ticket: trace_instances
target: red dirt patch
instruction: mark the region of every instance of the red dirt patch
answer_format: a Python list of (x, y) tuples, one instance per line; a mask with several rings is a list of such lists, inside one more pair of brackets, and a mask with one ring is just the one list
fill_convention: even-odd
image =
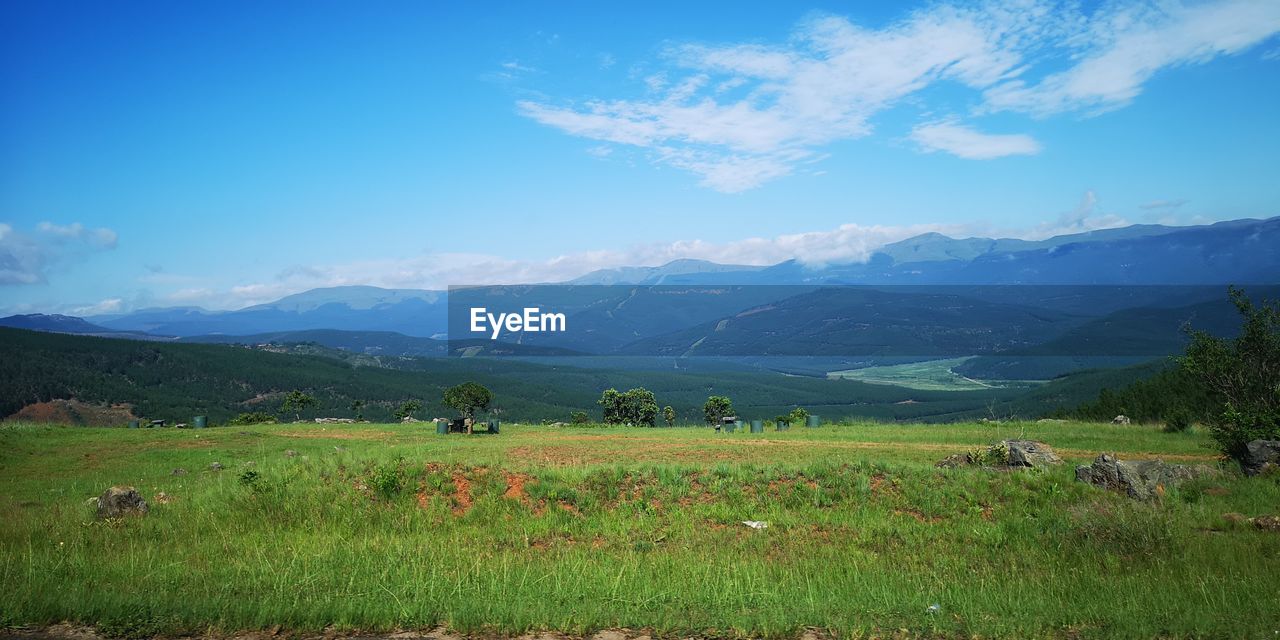
[(85, 426), (116, 426), (124, 424), (135, 418), (131, 404), (92, 404), (73, 399), (56, 399), (48, 402), (28, 404), (5, 420)]
[(455, 506), (453, 512), (455, 516), (463, 516), (472, 507), (473, 499), (471, 494), (470, 483), (467, 477), (460, 471), (454, 471), (452, 477), (455, 488), (454, 501)]
[(527, 504), (529, 501), (525, 488), (525, 484), (531, 479), (528, 475), (503, 471), (507, 487), (503, 497), (507, 499), (512, 499)]

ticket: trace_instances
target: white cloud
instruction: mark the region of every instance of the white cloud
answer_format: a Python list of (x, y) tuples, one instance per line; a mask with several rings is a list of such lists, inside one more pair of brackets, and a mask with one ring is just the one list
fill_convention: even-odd
[(1024, 111), (1040, 116), (1087, 109), (1096, 113), (1125, 106), (1140, 94), (1144, 83), (1161, 70), (1181, 65), (1204, 63), (1218, 56), (1239, 53), (1268, 39), (1280, 29), (1280, 3), (1273, 0), (1222, 0), (1215, 2), (1187, 3), (1171, 2), (1131, 4), (1100, 10), (1088, 19), (1083, 31), (1074, 35), (1066, 44), (1076, 49), (1074, 64), (1066, 70), (1048, 75), (1035, 84), (1015, 79), (993, 87), (984, 94), (991, 109)]
[[(1175, 2), (1108, 4), (1086, 14), (1076, 5), (1037, 0), (962, 5), (934, 4), (879, 29), (863, 27), (839, 16), (820, 16), (798, 24), (790, 41), (779, 44), (679, 44), (666, 48), (663, 69), (643, 77), (644, 97), (577, 101), (523, 100), (516, 103), (519, 114), (574, 136), (639, 147), (650, 152), (655, 162), (680, 168), (699, 176), (703, 185), (725, 192), (744, 191), (793, 172), (797, 164), (818, 158), (822, 146), (871, 135), (873, 116), (903, 103), (908, 96), (925, 100), (920, 91), (943, 82), (972, 91), (978, 107), (974, 114), (1008, 110), (1043, 116), (1060, 112), (1116, 108), (1132, 100), (1151, 76), (1167, 67), (1196, 63), (1245, 50), (1280, 30), (1280, 3), (1270, 0), (1222, 0), (1185, 5)], [(912, 133), (925, 151), (944, 151), (975, 159), (1035, 153), (1040, 145), (1027, 134), (988, 135), (954, 120), (921, 124)]]
[(118, 233), (108, 228), (88, 229), (78, 222), (67, 225), (59, 225), (45, 221), (37, 225), (37, 231), (55, 239), (67, 241), (76, 240), (82, 240), (99, 247), (110, 249), (116, 247), (118, 240)]
[(1090, 231), (1128, 226), (1130, 222), (1118, 215), (1100, 211), (1096, 194), (1092, 191), (1087, 191), (1082, 197), (1081, 201), (1072, 211), (1061, 214), (1055, 221), (1043, 223), (1021, 234), (1024, 239), (1038, 240), (1060, 235), (1082, 233)]
[(1015, 155), (1033, 155), (1039, 153), (1041, 146), (1034, 138), (1024, 134), (988, 134), (977, 131), (970, 127), (949, 121), (917, 125), (912, 131), (910, 137), (928, 152), (941, 151), (966, 159), (991, 159)]
[(1170, 210), (1179, 208), (1186, 204), (1189, 200), (1181, 199), (1174, 199), (1170, 200), (1162, 199), (1157, 199), (1139, 205), (1139, 207), (1145, 210), (1162, 210), (1160, 209)]
[(124, 300), (120, 298), (109, 298), (101, 301), (95, 304), (77, 307), (71, 309), (71, 315), (80, 316), (88, 316), (114, 313), (118, 313), (124, 309)]
[(49, 270), (55, 266), (67, 261), (79, 259), (96, 252), (114, 249), (118, 242), (117, 232), (107, 228), (88, 229), (80, 223), (61, 225), (48, 222), (42, 222), (37, 225), (33, 234), (21, 233), (8, 224), (0, 223), (0, 285), (38, 284), (46, 282)]

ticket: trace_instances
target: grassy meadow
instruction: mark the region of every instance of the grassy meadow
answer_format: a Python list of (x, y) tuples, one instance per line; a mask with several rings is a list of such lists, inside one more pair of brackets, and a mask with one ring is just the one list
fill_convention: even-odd
[[(1065, 423), (950, 424), (946, 425), (846, 424), (782, 432), (719, 434), (704, 428), (662, 429), (504, 425), (501, 435), (436, 435), (432, 425), (272, 425), (191, 430), (62, 428), (19, 424), (0, 426), (0, 628), (67, 621), (95, 625), (107, 635), (224, 634), (275, 627), (297, 634), (436, 628), (488, 635), (547, 630), (581, 635), (608, 628), (647, 629), (656, 636), (797, 637), (808, 628), (845, 637), (1274, 637), (1280, 630), (1280, 536), (1222, 518), (1228, 511), (1253, 516), (1280, 511), (1280, 481), (1227, 475), (1170, 490), (1158, 504), (1141, 504), (1073, 481), (1073, 467), (1103, 452), (1181, 462), (1217, 464), (1207, 437), (1194, 432), (1169, 434), (1152, 427)], [(1069, 463), (1046, 471), (935, 470), (931, 463), (949, 454), (1012, 436), (1049, 442)], [(152, 506), (147, 517), (95, 522), (91, 499), (111, 485), (136, 485)], [(764, 530), (746, 527), (743, 520), (766, 521)]]

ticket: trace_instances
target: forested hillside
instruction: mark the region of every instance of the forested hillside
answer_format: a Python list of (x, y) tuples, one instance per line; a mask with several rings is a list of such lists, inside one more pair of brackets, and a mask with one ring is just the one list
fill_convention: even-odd
[[(700, 406), (710, 394), (729, 395), (743, 417), (771, 418), (799, 405), (828, 418), (856, 417), (889, 420), (939, 421), (992, 415), (1032, 417), (1097, 397), (1098, 386), (1079, 383), (1072, 375), (1048, 384), (1033, 393), (1052, 402), (1025, 402), (1026, 390), (998, 389), (968, 392), (914, 390), (900, 387), (759, 372), (719, 372), (621, 371), (532, 364), (508, 359), (464, 358), (414, 359), (412, 370), (362, 366), (327, 356), (265, 352), (236, 346), (142, 342), (2, 329), (0, 333), (0, 415), (11, 415), (26, 405), (57, 399), (76, 399), (87, 403), (132, 403), (135, 416), (187, 422), (192, 415), (207, 415), (217, 424), (245, 411), (277, 412), (284, 393), (298, 388), (315, 396), (318, 402), (301, 417), (352, 417), (352, 401), (365, 401), (364, 415), (371, 420), (387, 420), (401, 402), (417, 398), (426, 404), (421, 416), (447, 415), (440, 398), (445, 387), (472, 379), (494, 390), (499, 416), (512, 420), (565, 420), (574, 409), (598, 415), (597, 399), (605, 388), (646, 387), (655, 393), (659, 403), (674, 406), (681, 422), (700, 422)], [(1142, 371), (1106, 375), (1113, 386), (1132, 382)]]

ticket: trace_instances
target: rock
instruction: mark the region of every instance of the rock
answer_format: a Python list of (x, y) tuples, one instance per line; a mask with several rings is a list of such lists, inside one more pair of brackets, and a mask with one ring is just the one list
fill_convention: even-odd
[(1027, 440), (1004, 440), (986, 448), (967, 453), (961, 453), (950, 455), (935, 464), (936, 468), (955, 468), (975, 465), (993, 468), (1039, 468), (1062, 463), (1062, 459), (1054, 453), (1051, 447), (1045, 443)]
[(1069, 421), (1062, 419), (1042, 418), (1042, 419), (1037, 420), (1037, 424), (1064, 424)]
[(291, 449), (284, 451), (284, 456), (292, 458), (292, 457), (296, 457), (299, 455), (297, 451)]
[(182, 476), (188, 473), (185, 469), (181, 468), (177, 468), (172, 471), (172, 475), (177, 476)]
[(209, 465), (209, 469), (212, 471), (220, 471), (224, 468), (222, 464), (218, 462), (214, 462)]
[(1202, 465), (1192, 466), (1169, 464), (1159, 460), (1122, 461), (1108, 454), (1102, 454), (1089, 466), (1076, 467), (1076, 479), (1107, 489), (1124, 493), (1131, 498), (1139, 500), (1151, 500), (1162, 496), (1165, 489), (1177, 485), (1184, 481), (1217, 474), (1216, 470)]
[(1246, 443), (1246, 454), (1242, 462), (1242, 466), (1246, 474), (1251, 476), (1260, 474), (1272, 469), (1280, 468), (1280, 440), (1254, 440)]
[(1131, 425), (1131, 420), (1126, 416), (1122, 414), (1114, 417), (1111, 424), (1116, 425)]
[(1236, 524), (1246, 523), (1249, 519), (1241, 513), (1235, 512), (1230, 512), (1221, 515), (1224, 521)]
[(1008, 451), (1009, 467), (1024, 467), (1037, 468), (1052, 465), (1062, 464), (1062, 459), (1054, 453), (1052, 449), (1045, 443), (1027, 440), (1007, 440), (1003, 442)]
[(149, 507), (138, 491), (134, 487), (114, 486), (105, 491), (96, 501), (96, 518), (101, 519), (118, 518), (130, 515), (144, 515), (148, 513)]
[(1256, 529), (1272, 532), (1280, 532), (1280, 516), (1272, 515), (1264, 515), (1249, 519), (1249, 522), (1254, 525)]
[(406, 416), (402, 418), (402, 423), (415, 423), (420, 422), (419, 420), (410, 416)]

